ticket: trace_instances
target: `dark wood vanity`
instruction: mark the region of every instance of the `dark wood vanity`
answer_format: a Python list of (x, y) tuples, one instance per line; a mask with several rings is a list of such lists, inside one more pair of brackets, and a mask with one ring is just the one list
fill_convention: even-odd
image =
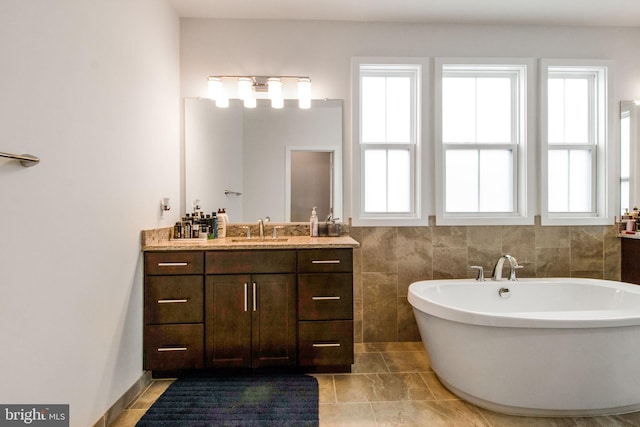
[(621, 238), (621, 281), (640, 285), (640, 239), (624, 237), (625, 238)]
[(217, 245), (214, 250), (181, 248), (177, 250), (144, 248), (144, 369), (158, 372), (191, 369), (248, 368), (293, 368), (311, 371), (350, 371), (353, 360), (353, 249), (358, 243), (351, 247), (293, 247), (239, 248), (227, 249)]

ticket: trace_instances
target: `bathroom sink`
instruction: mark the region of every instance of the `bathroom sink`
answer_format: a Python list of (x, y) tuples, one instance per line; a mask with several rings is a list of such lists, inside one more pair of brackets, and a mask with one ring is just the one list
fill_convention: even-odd
[(232, 244), (233, 243), (244, 243), (261, 244), (279, 242), (287, 242), (289, 239), (286, 237), (280, 237), (278, 238), (266, 238), (262, 239), (256, 238), (235, 238), (231, 239)]

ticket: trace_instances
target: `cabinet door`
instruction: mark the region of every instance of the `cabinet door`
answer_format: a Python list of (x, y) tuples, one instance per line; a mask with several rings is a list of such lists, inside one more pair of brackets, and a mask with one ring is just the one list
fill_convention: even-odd
[(640, 240), (625, 238), (621, 238), (621, 281), (637, 284), (640, 284), (640, 269), (637, 261), (640, 259)]
[(257, 290), (252, 299), (255, 304), (252, 308), (253, 320), (252, 334), (253, 352), (253, 367), (295, 366), (297, 362), (297, 328), (296, 303), (297, 299), (296, 292), (296, 276), (292, 274), (257, 274), (252, 276), (251, 288)]
[(205, 301), (206, 358), (208, 367), (251, 367), (251, 299), (252, 283), (249, 275), (214, 275), (206, 276)]

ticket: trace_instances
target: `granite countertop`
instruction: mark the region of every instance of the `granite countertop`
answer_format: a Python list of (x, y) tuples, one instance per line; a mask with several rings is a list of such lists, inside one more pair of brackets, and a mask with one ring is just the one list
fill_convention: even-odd
[(146, 230), (142, 232), (142, 251), (169, 251), (192, 250), (267, 249), (302, 249), (325, 248), (354, 248), (359, 247), (359, 243), (348, 235), (343, 235), (336, 237), (280, 236), (275, 240), (269, 237), (262, 240), (258, 238), (230, 237), (209, 240), (203, 239), (170, 239), (168, 229), (161, 229), (157, 230)]
[(619, 233), (618, 237), (622, 238), (635, 239), (640, 239), (640, 233), (635, 232), (632, 234), (628, 234), (625, 232), (621, 232), (623, 233)]

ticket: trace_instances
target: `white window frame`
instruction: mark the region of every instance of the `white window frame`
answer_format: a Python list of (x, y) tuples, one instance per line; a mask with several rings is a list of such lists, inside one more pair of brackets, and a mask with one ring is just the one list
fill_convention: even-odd
[[(352, 176), (353, 183), (352, 198), (353, 210), (352, 225), (357, 226), (423, 226), (428, 225), (429, 200), (428, 195), (431, 179), (429, 175), (425, 173), (425, 165), (429, 165), (429, 158), (425, 143), (425, 133), (428, 117), (424, 107), (428, 92), (429, 72), (429, 60), (425, 58), (352, 57), (352, 150), (351, 154), (353, 167)], [(415, 70), (415, 107), (412, 119), (414, 125), (412, 130), (414, 144), (361, 144), (361, 129), (360, 110), (361, 94), (360, 87), (361, 69), (366, 68), (373, 70), (377, 65), (381, 70), (388, 66), (390, 70)], [(377, 149), (396, 149), (409, 148), (412, 168), (411, 179), (411, 207), (410, 212), (395, 213), (390, 212), (382, 213), (368, 213), (364, 211), (364, 156), (366, 148)]]
[[(619, 179), (616, 175), (620, 166), (615, 164), (619, 157), (619, 144), (614, 144), (613, 108), (613, 62), (606, 60), (581, 60), (541, 59), (540, 64), (540, 151), (540, 183), (541, 225), (557, 226), (584, 225), (613, 225), (615, 213), (617, 212), (616, 201), (619, 197)], [(566, 147), (575, 149), (586, 148), (593, 150), (592, 204), (592, 212), (548, 212), (548, 155), (550, 148), (548, 137), (548, 81), (550, 72), (555, 73), (574, 73), (593, 74), (594, 90), (592, 94), (594, 102), (591, 113), (595, 120), (590, 125), (591, 131), (590, 143), (585, 145), (577, 144), (554, 144), (551, 146), (558, 148)]]
[[(435, 142), (435, 169), (436, 225), (532, 225), (534, 221), (535, 170), (532, 140), (536, 138), (535, 119), (535, 79), (533, 75), (535, 68), (533, 59), (523, 58), (435, 58), (434, 82), (435, 120), (434, 124)], [(505, 148), (505, 145), (491, 144), (472, 144), (456, 147), (443, 145), (442, 128), (442, 84), (445, 65), (468, 71), (478, 70), (513, 71), (518, 73), (518, 90), (517, 99), (518, 129), (511, 130), (517, 133), (517, 144), (513, 152), (514, 160), (514, 211), (505, 213), (471, 212), (448, 213), (445, 209), (445, 156), (447, 150), (459, 148)], [(508, 144), (510, 148), (514, 145)]]
[[(627, 118), (629, 122), (629, 139), (632, 140), (631, 136), (634, 130), (634, 123), (632, 119), (632, 112), (627, 106), (626, 108), (621, 105), (620, 121), (621, 125), (620, 138), (621, 142), (620, 147), (620, 161), (629, 163), (628, 164), (629, 175), (622, 175), (622, 163), (620, 166), (620, 200), (618, 212), (622, 216), (626, 208), (630, 213), (633, 208), (629, 205), (633, 199), (631, 195), (632, 194), (631, 183), (632, 167), (633, 165), (631, 153), (633, 152), (633, 144), (629, 143), (629, 152), (623, 154), (622, 147), (622, 121)], [(625, 198), (630, 202), (625, 207), (622, 203), (623, 198), (622, 195), (623, 182), (627, 184), (628, 191)]]
[(620, 186), (620, 199), (617, 203), (618, 209), (618, 214), (621, 215), (627, 208), (630, 213), (637, 203), (638, 198), (636, 194), (637, 183), (636, 172), (638, 169), (638, 155), (639, 151), (634, 143), (640, 140), (640, 126), (637, 124), (640, 117), (640, 101), (621, 101), (620, 104), (621, 111), (620, 118), (628, 117), (630, 126), (629, 132), (630, 142), (629, 153), (623, 153), (620, 146), (620, 161), (628, 162), (629, 176), (622, 176), (622, 167), (620, 164), (620, 182), (628, 182), (628, 192), (627, 197), (629, 201), (629, 206), (622, 205), (622, 194), (621, 192), (622, 186)]

